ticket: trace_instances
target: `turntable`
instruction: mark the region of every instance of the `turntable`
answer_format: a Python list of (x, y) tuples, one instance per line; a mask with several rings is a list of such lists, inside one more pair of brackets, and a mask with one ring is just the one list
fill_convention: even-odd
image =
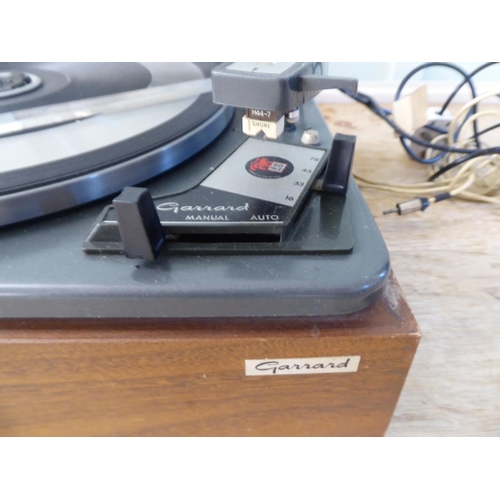
[[(214, 65), (206, 64), (22, 64), (0, 68), (0, 75), (8, 70), (40, 83), (36, 86), (20, 86), (0, 100), (0, 158), (0, 218), (4, 266), (1, 287), (0, 313), (5, 317), (213, 317), (330, 315), (358, 311), (376, 300), (390, 273), (387, 249), (355, 183), (348, 180), (355, 138), (339, 136), (334, 140), (311, 97), (325, 87), (356, 86), (353, 79), (340, 80), (323, 75), (323, 65), (282, 63), (272, 66), (228, 65), (213, 72), (214, 99), (203, 87)], [(94, 115), (91, 106), (113, 103), (138, 91), (155, 88), (172, 95), (168, 102)], [(13, 114), (18, 124), (34, 121), (33, 112), (44, 105), (36, 120), (54, 115), (53, 122), (9, 133), (6, 122)], [(137, 226), (143, 210), (150, 210), (149, 233)], [(141, 192), (137, 185), (147, 189), (148, 199), (133, 200)], [(247, 116), (266, 111), (271, 117)], [(249, 122), (258, 129), (242, 131)], [(270, 131), (269, 126), (281, 128), (279, 135)], [(116, 196), (124, 187), (135, 186)]]
[[(1, 63), (0, 70), (0, 248), (2, 276), (0, 283), (0, 395), (9, 395), (7, 407), (0, 396), (0, 427), (4, 434), (381, 434), (387, 426), (418, 340), (418, 329), (390, 275), (389, 256), (384, 241), (351, 174), (356, 137), (331, 133), (312, 98), (325, 88), (357, 89), (355, 79), (330, 77), (321, 63), (78, 63)], [(345, 367), (345, 379), (307, 373), (308, 377), (255, 377), (244, 369), (244, 361), (275, 358), (285, 366)], [(28, 396), (8, 390), (13, 372), (20, 388), (43, 383), (43, 389)], [(44, 415), (49, 405), (56, 416), (19, 422), (12, 414)], [(254, 426), (234, 414), (240, 406), (253, 413)], [(232, 400), (215, 417), (209, 401)], [(280, 416), (282, 430), (263, 416), (270, 409)], [(323, 407), (342, 417), (333, 422), (319, 418)], [(22, 358), (34, 369), (34, 377), (19, 368)], [(298, 404), (293, 391), (303, 402), (296, 414), (288, 412)], [(340, 406), (332, 405), (329, 394), (335, 394)], [(371, 407), (376, 415), (371, 421), (366, 415)], [(319, 396), (317, 382), (328, 392)], [(48, 366), (38, 356), (53, 358)], [(100, 379), (116, 385), (100, 387)], [(308, 428), (311, 414), (317, 425)], [(403, 308), (395, 315), (394, 303)]]

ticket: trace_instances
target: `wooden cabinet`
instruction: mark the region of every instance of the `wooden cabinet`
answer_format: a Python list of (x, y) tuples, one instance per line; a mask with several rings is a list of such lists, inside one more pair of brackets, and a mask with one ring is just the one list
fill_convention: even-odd
[[(176, 436), (180, 435), (251, 436), (366, 436), (383, 435), (389, 423), (420, 338), (418, 327), (395, 280), (391, 278), (380, 300), (364, 311), (342, 317), (281, 319), (181, 320), (36, 320), (28, 321), (4, 320), (0, 321), (0, 435), (8, 435), (133, 435)], [(271, 376), (247, 376), (245, 370), (245, 360), (277, 360), (360, 356), (358, 371), (311, 372), (306, 369), (299, 373)]]

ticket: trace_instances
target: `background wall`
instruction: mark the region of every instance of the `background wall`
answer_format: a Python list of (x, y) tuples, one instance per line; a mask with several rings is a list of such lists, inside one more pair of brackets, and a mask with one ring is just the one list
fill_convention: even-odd
[[(347, 63), (329, 62), (329, 70), (331, 74), (335, 74), (355, 77), (361, 80), (378, 81), (400, 81), (414, 68), (423, 63), (421, 62), (365, 62)], [(457, 81), (458, 75), (455, 71), (445, 68), (433, 67), (426, 69), (415, 75), (414, 80), (449, 81)], [(475, 81), (500, 81), (500, 63), (484, 70), (475, 77)], [(466, 71), (472, 71), (483, 63), (479, 62), (457, 62), (456, 64)]]
[[(393, 101), (399, 82), (414, 68), (418, 66), (423, 62), (362, 62), (350, 63), (329, 62), (329, 75), (357, 77), (360, 81), (359, 90), (382, 102), (388, 103)], [(442, 103), (450, 94), (462, 79), (461, 75), (451, 69), (439, 67), (432, 67), (421, 71), (412, 78), (405, 89), (409, 92), (420, 86), (424, 83), (427, 84), (427, 91), (429, 103)], [(500, 89), (500, 63), (486, 69), (474, 77), (477, 93), (480, 94), (494, 90)], [(351, 100), (336, 90), (323, 91), (317, 98), (317, 102), (347, 102)], [(462, 103), (470, 101), (471, 96), (469, 88), (465, 85), (456, 97), (454, 102)], [(456, 64), (466, 71), (472, 71), (484, 63), (478, 62), (457, 62)]]

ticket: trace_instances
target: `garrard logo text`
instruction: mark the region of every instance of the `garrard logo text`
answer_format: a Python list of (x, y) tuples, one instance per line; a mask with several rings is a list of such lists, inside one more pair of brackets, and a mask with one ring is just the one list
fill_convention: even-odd
[(360, 361), (360, 356), (336, 356), (334, 357), (295, 358), (248, 360), (245, 361), (245, 372), (247, 376), (297, 375), (337, 373), (348, 372), (357, 372)]

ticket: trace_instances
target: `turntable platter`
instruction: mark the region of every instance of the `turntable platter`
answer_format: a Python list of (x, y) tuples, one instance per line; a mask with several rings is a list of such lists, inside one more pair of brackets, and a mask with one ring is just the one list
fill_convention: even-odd
[[(214, 140), (225, 127), (231, 117), (230, 111), (212, 103), (211, 94), (204, 94), (167, 103), (105, 115), (99, 115), (46, 129), (0, 138), (0, 226), (44, 215), (85, 203), (120, 191), (124, 186), (137, 184), (164, 172), (184, 161)], [(55, 104), (158, 86), (206, 78), (215, 64), (170, 63), (1, 63), (0, 74), (14, 73), (24, 75), (26, 80), (37, 78), (41, 84), (24, 90), (18, 87), (16, 94), (3, 97), (0, 86), (0, 112), (4, 118), (11, 112), (44, 105)]]

